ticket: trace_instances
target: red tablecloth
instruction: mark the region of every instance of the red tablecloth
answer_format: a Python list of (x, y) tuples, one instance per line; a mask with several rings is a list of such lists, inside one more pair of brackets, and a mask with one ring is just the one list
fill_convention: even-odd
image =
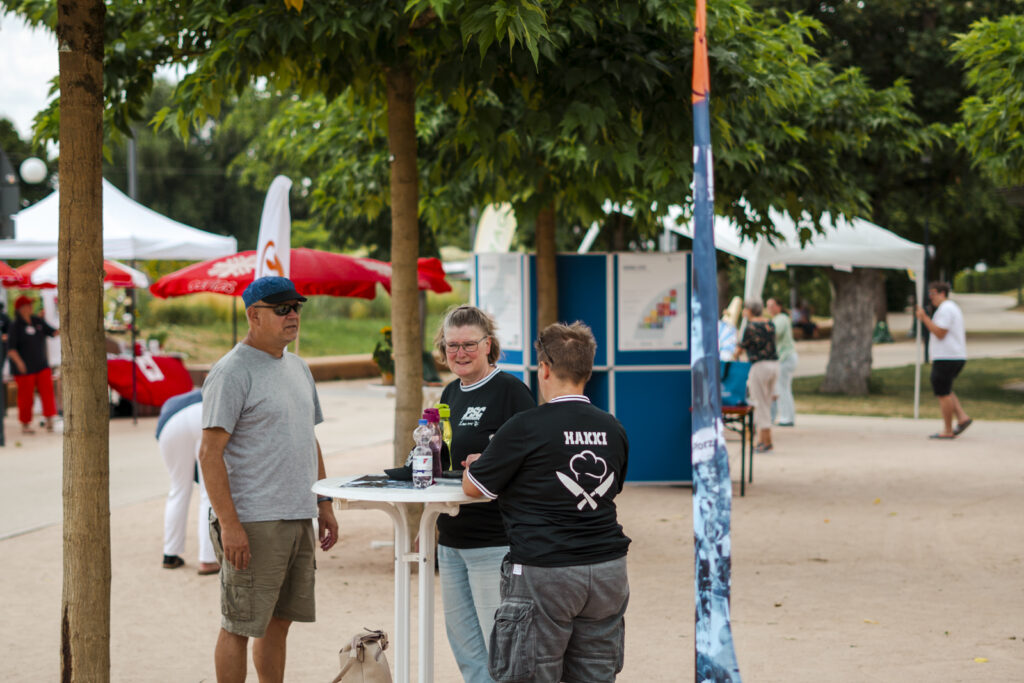
[[(178, 357), (146, 355), (136, 357), (136, 399), (139, 404), (160, 407), (168, 399), (176, 395), (190, 391), (193, 387), (192, 379), (184, 364)], [(131, 400), (132, 394), (132, 359), (115, 358), (107, 360), (108, 370), (108, 384), (124, 398)]]

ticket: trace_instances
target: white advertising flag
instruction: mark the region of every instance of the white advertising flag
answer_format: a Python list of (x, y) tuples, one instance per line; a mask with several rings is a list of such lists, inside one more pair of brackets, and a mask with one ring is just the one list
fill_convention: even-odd
[(266, 197), (261, 218), (257, 249), (257, 259), (255, 271), (255, 277), (274, 275), (288, 277), (290, 272), (290, 228), (289, 193), (292, 181), (284, 176), (277, 176), (271, 184)]

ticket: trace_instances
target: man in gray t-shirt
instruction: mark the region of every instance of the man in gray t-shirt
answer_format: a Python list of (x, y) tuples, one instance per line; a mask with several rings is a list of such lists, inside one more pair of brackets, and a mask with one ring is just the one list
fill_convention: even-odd
[(300, 303), (306, 301), (286, 277), (257, 278), (243, 293), (249, 330), (244, 340), (214, 365), (203, 387), (203, 433), (199, 459), (214, 515), (210, 533), (221, 567), (221, 597), (222, 619), (215, 655), (217, 681), (241, 681), (245, 679), (248, 638), (254, 638), (253, 658), (260, 680), (283, 680), (286, 638), (292, 621), (315, 621), (314, 585), (315, 545), (312, 518), (319, 518), (319, 544), (325, 552), (335, 544), (339, 529), (328, 499), (318, 499), (310, 487), (326, 474), (314, 427), (323, 420), (315, 384), (306, 362), (284, 349), (298, 336)]

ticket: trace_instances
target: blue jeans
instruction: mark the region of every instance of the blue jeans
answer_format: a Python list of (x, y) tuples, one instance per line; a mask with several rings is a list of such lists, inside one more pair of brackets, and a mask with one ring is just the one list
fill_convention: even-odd
[(495, 613), (500, 603), (500, 572), (502, 560), (509, 550), (508, 546), (461, 549), (438, 545), (438, 562), (447, 636), (461, 673), (466, 683), (493, 683), (487, 668), (488, 660), (487, 645), (494, 622)]

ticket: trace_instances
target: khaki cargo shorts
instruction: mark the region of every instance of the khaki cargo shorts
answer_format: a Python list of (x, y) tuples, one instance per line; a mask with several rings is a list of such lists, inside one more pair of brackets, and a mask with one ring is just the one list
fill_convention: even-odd
[(226, 631), (239, 635), (256, 638), (263, 637), (271, 617), (298, 622), (315, 622), (314, 582), (316, 541), (311, 519), (256, 522), (246, 522), (242, 524), (248, 536), (251, 558), (246, 570), (237, 570), (224, 559), (219, 520), (212, 518), (210, 524), (211, 539), (220, 565), (222, 626)]

